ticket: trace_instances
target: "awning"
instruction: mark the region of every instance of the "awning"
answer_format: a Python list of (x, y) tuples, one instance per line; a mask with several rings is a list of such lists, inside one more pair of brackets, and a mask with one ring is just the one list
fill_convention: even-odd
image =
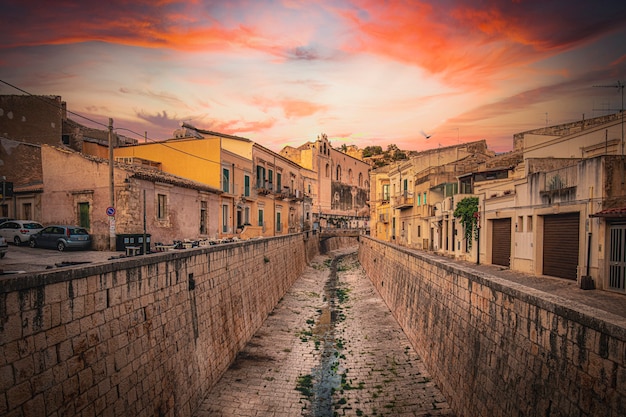
[(617, 208), (612, 208), (606, 209), (596, 213), (590, 215), (590, 217), (616, 218), (626, 218), (626, 207), (619, 207)]

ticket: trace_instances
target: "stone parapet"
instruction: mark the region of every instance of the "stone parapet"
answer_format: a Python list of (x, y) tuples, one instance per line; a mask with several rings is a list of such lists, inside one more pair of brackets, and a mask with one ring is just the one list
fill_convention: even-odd
[(363, 235), (360, 240), (359, 259), (367, 274), (404, 330), (413, 346), (423, 359), (457, 416), (488, 417), (529, 416), (626, 416), (626, 324), (623, 318), (484, 273), (467, 269), (443, 258), (395, 246)]
[(317, 236), (291, 235), (181, 251), (173, 251), (42, 273), (18, 276), (0, 281), (0, 416), (190, 416), (209, 390), (213, 386), (317, 252)]

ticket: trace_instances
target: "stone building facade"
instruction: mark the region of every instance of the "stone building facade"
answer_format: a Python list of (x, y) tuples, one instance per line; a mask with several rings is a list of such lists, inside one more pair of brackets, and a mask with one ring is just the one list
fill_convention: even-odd
[(316, 185), (317, 189), (311, 192), (312, 218), (314, 223), (324, 227), (364, 227), (369, 228), (369, 195), (370, 181), (369, 174), (370, 166), (361, 160), (333, 148), (326, 135), (322, 134), (313, 142), (308, 142), (297, 148), (286, 146), (280, 151), (281, 155), (314, 172), (317, 178)]

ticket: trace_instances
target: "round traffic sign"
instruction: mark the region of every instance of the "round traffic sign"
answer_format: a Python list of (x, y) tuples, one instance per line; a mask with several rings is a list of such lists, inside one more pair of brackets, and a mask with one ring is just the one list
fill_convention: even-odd
[(106, 214), (109, 216), (114, 216), (116, 211), (114, 207), (108, 207), (106, 210)]

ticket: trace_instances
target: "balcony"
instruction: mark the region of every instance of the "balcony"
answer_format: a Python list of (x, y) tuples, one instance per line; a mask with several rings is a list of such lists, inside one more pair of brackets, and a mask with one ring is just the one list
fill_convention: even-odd
[(407, 192), (405, 192), (398, 196), (395, 196), (393, 200), (393, 207), (396, 209), (401, 209), (399, 210), (410, 208), (412, 208), (414, 204), (414, 198), (412, 194)]
[(540, 192), (543, 195), (550, 194), (548, 195), (562, 194), (566, 194), (570, 192), (575, 191), (577, 183), (578, 166), (571, 166), (551, 171), (545, 173), (545, 181)]
[(259, 180), (256, 184), (256, 189), (258, 194), (261, 195), (267, 195), (273, 192), (273, 186), (272, 182), (268, 181)]

